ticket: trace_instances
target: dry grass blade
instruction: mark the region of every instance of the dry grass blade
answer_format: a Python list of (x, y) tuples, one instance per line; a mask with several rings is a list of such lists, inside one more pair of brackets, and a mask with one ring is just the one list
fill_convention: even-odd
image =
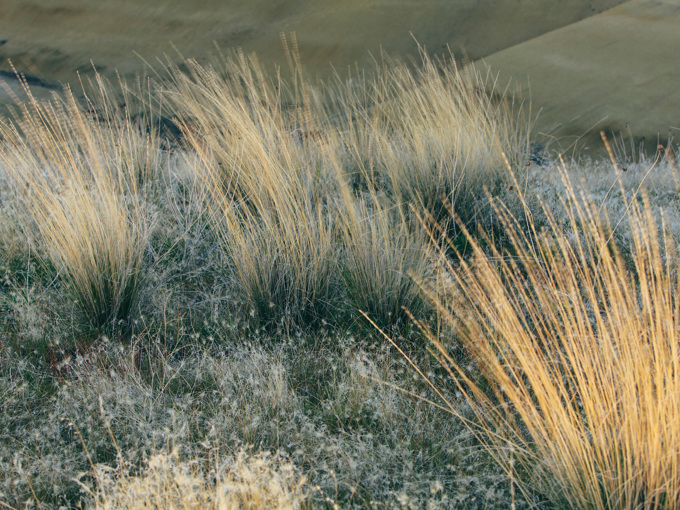
[(241, 451), (231, 463), (214, 459), (207, 474), (204, 469), (204, 461), (182, 462), (176, 453), (156, 455), (148, 461), (148, 465), (143, 474), (136, 477), (128, 476), (113, 470), (100, 467), (97, 474), (98, 484), (96, 491), (94, 509), (103, 510), (126, 508), (131, 510), (151, 508), (214, 509), (226, 510), (249, 509), (253, 510), (267, 508), (285, 510), (307, 508), (310, 488), (306, 479), (289, 462), (268, 453), (254, 455)]
[(617, 161), (610, 143), (606, 135), (605, 131), (600, 131), (600, 135), (605, 146), (609, 157), (616, 172), (619, 173), (620, 170)]
[(125, 147), (137, 147), (144, 136), (127, 119), (110, 119), (106, 122), (96, 122), (78, 103), (68, 90), (63, 98), (56, 97), (50, 102), (32, 101), (22, 107), (13, 124), (0, 124), (0, 132), (4, 140), (0, 160), (11, 177), (34, 223), (47, 256), (58, 269), (71, 296), (77, 301), (90, 324), (98, 328), (127, 320), (135, 307), (141, 286), (141, 268), (147, 233), (145, 211), (140, 186), (137, 160)]
[(263, 322), (280, 322), (284, 317), (305, 325), (319, 320), (329, 304), (336, 266), (331, 233), (333, 221), (323, 208), (329, 193), (322, 170), (325, 139), (317, 140), (305, 135), (318, 112), (306, 104), (284, 109), (273, 85), (266, 81), (258, 64), (240, 54), (237, 60), (228, 61), (226, 77), (214, 69), (193, 65), (191, 75), (173, 71), (176, 89), (171, 98), (182, 114), (185, 134), (201, 163), (200, 175), (213, 196), (215, 223), (240, 288), (252, 309)]
[[(674, 238), (658, 235), (659, 227), (648, 208), (632, 203), (627, 214), (633, 233), (633, 267), (628, 267), (611, 240), (610, 229), (593, 206), (583, 205), (569, 186), (567, 226), (559, 222), (546, 211), (551, 223), (546, 233), (535, 232), (537, 243), (531, 247), (507, 211), (501, 212), (517, 258), (489, 258), (473, 239), (474, 261), (450, 273), (454, 292), (463, 297), (465, 305), (438, 303), (491, 387), (485, 390), (469, 379), (460, 378), (460, 384), (495, 447), (512, 447), (524, 465), (526, 490), (539, 490), (556, 505), (572, 508), (679, 508), (680, 502), (680, 283)], [(449, 357), (447, 362), (461, 377), (464, 373)], [(576, 234), (574, 239), (564, 235), (565, 226)]]

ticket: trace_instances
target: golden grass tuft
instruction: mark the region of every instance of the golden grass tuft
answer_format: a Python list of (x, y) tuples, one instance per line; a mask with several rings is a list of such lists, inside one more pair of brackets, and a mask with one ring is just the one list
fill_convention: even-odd
[(444, 363), (476, 412), (479, 421), (475, 428), (510, 473), (522, 475), (526, 492), (540, 492), (559, 507), (605, 509), (676, 508), (680, 506), (680, 282), (677, 254), (677, 240), (664, 233), (651, 213), (648, 204), (630, 203), (626, 217), (632, 232), (631, 259), (625, 259), (613, 243), (608, 221), (599, 216), (597, 207), (583, 203), (568, 183), (563, 205), (568, 214), (563, 222), (546, 210), (550, 226), (543, 231), (523, 232), (507, 209), (499, 206), (514, 255), (496, 250), (489, 256), (473, 238), (474, 259), (456, 268), (447, 266), (451, 284), (445, 290), (451, 298), (432, 297), (479, 369), (484, 380), (475, 379), (449, 356), (443, 340), (431, 337)]
[(335, 279), (336, 267), (332, 234), (333, 220), (326, 207), (330, 193), (328, 179), (323, 172), (323, 139), (301, 136), (310, 131), (299, 123), (311, 124), (312, 112), (308, 105), (284, 108), (281, 103), (281, 95), (273, 90), (256, 61), (250, 61), (241, 55), (238, 60), (228, 61), (226, 77), (214, 69), (192, 64), (190, 75), (174, 71), (176, 90), (170, 97), (179, 110), (181, 124), (187, 140), (200, 161), (199, 174), (211, 194), (214, 207), (214, 223), (238, 284), (250, 307), (263, 323), (278, 323), (285, 318), (302, 325), (318, 322), (328, 307)]
[(344, 214), (341, 232), (344, 249), (342, 256), (342, 276), (353, 311), (363, 311), (382, 327), (390, 329), (404, 326), (407, 320), (406, 309), (416, 314), (423, 312), (425, 307), (417, 282), (425, 281), (433, 275), (431, 268), (434, 252), (420, 233), (411, 231), (398, 212), (381, 207), (376, 197), (356, 198), (345, 192)]
[[(50, 101), (40, 102), (34, 99), (21, 106), (21, 110), (10, 123), (0, 122), (1, 149), (0, 159), (32, 221), (26, 228), (37, 231), (40, 248), (57, 269), (69, 294), (78, 304), (91, 325), (100, 328), (127, 321), (139, 298), (143, 254), (147, 237), (147, 225), (142, 189), (149, 168), (140, 168), (140, 156), (150, 151), (149, 138), (128, 119), (111, 110), (106, 118), (98, 121), (80, 105), (69, 90), (61, 97), (56, 96)], [(111, 103), (101, 105), (113, 109)]]
[(494, 196), (503, 190), (509, 179), (505, 163), (507, 154), (515, 168), (522, 168), (528, 153), (530, 126), (521, 124), (522, 108), (508, 99), (494, 97), (495, 89), (490, 76), (483, 76), (472, 64), (461, 69), (452, 57), (434, 61), (422, 51), (420, 64), (414, 68), (388, 58), (369, 86), (371, 107), (366, 115), (355, 115), (360, 125), (355, 130), (368, 134), (369, 139), (364, 151), (369, 157), (370, 173), (384, 175), (394, 199), (406, 216), (410, 207), (426, 211), (440, 222), (446, 218), (448, 203), (465, 223), (480, 222), (480, 214), (489, 212), (484, 187)]
[(423, 65), (416, 70), (388, 58), (372, 79), (311, 86), (300, 71), (299, 60), (293, 54), (293, 83), (290, 87), (280, 76), (268, 77), (255, 58), (236, 53), (217, 66), (203, 66), (188, 60), (187, 71), (168, 69), (174, 85), (168, 95), (177, 115), (185, 140), (200, 162), (199, 174), (212, 196), (214, 222), (237, 283), (250, 308), (264, 321), (280, 324), (283, 316), (305, 324), (317, 321), (336, 305), (341, 283), (337, 274), (345, 269), (344, 286), (353, 307), (375, 312), (383, 325), (404, 319), (403, 307), (417, 307), (420, 300), (408, 272), (424, 280), (428, 261), (425, 236), (410, 212), (424, 209), (439, 218), (446, 211), (439, 206), (453, 197), (457, 214), (473, 219), (486, 199), (482, 187), (496, 189), (506, 176), (505, 153), (516, 159), (526, 152), (526, 130), (518, 128), (511, 106), (491, 99), (483, 90), (484, 81), (475, 69), (458, 70), (454, 61), (434, 63), (423, 53)]

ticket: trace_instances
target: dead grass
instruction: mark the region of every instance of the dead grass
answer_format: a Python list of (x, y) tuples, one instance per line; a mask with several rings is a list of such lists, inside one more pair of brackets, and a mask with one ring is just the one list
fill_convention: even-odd
[[(140, 161), (140, 154), (150, 152), (150, 141), (131, 121), (111, 111), (105, 121), (97, 122), (77, 102), (72, 93), (68, 92), (61, 98), (54, 97), (51, 102), (32, 101), (24, 105), (12, 122), (0, 124), (0, 134), (4, 140), (0, 158), (32, 220), (25, 228), (38, 233), (40, 248), (57, 269), (70, 295), (78, 304), (90, 325), (100, 328), (127, 321), (134, 309), (140, 292), (142, 263), (147, 231), (143, 194), (144, 178), (150, 170), (148, 161)], [(105, 102), (100, 107), (115, 108)]]
[[(510, 475), (521, 476), (525, 492), (540, 492), (559, 508), (677, 508), (680, 504), (680, 339), (679, 335), (680, 283), (677, 262), (677, 239), (668, 235), (650, 211), (649, 203), (630, 202), (625, 219), (631, 231), (631, 267), (613, 242), (611, 228), (596, 206), (580, 200), (566, 180), (565, 219), (555, 217), (548, 209), (549, 227), (544, 231), (523, 232), (508, 210), (499, 205), (513, 249), (513, 256), (495, 249), (489, 257), (473, 239), (474, 258), (457, 268), (448, 265), (449, 299), (433, 297), (484, 378), (482, 382), (449, 356), (444, 340), (432, 337), (436, 348), (478, 416), (477, 432), (493, 450)], [(573, 235), (565, 235), (565, 224)]]
[(311, 489), (305, 477), (299, 473), (292, 464), (279, 456), (263, 453), (255, 455), (242, 451), (230, 462), (218, 458), (193, 462), (181, 461), (177, 453), (158, 454), (149, 460), (143, 474), (136, 476), (126, 475), (123, 469), (111, 470), (101, 466), (97, 471), (97, 488), (94, 497), (94, 508), (102, 510), (116, 509), (218, 509), (222, 510), (259, 509), (267, 508), (285, 510), (308, 508), (308, 494)]
[(280, 93), (272, 93), (259, 65), (242, 57), (227, 64), (228, 77), (223, 77), (218, 71), (193, 64), (191, 74), (174, 73), (177, 90), (171, 97), (186, 120), (181, 121), (187, 139), (200, 161), (199, 174), (210, 191), (214, 206), (215, 226), (220, 235), (222, 246), (233, 268), (233, 274), (252, 311), (265, 323), (279, 323), (285, 319), (301, 324), (317, 323), (329, 306), (335, 282), (336, 261), (332, 236), (333, 220), (326, 207), (330, 190), (323, 172), (322, 142), (301, 136), (308, 131), (298, 125), (303, 117), (310, 122), (311, 110), (301, 113), (295, 108), (290, 111), (283, 110)]

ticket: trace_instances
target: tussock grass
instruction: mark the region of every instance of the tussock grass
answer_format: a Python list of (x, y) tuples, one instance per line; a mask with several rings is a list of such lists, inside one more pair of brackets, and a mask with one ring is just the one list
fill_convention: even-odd
[(510, 181), (506, 168), (506, 156), (516, 170), (522, 168), (527, 157), (530, 123), (523, 125), (521, 107), (506, 99), (500, 100), (487, 92), (491, 77), (484, 76), (471, 65), (460, 69), (453, 58), (434, 61), (422, 52), (420, 65), (415, 68), (388, 58), (376, 77), (367, 86), (371, 107), (363, 114), (354, 114), (358, 125), (356, 131), (366, 133), (370, 140), (363, 143), (364, 161), (368, 161), (368, 168), (363, 168), (363, 173), (382, 175), (394, 199), (405, 215), (410, 214), (410, 206), (425, 211), (442, 223), (448, 215), (447, 204), (452, 205), (456, 214), (468, 224), (475, 223), (483, 224), (490, 212), (486, 198), (485, 188), (493, 195), (498, 195)]
[[(680, 326), (680, 283), (677, 262), (677, 239), (667, 233), (652, 214), (647, 200), (629, 202), (625, 219), (631, 231), (631, 266), (613, 242), (612, 227), (596, 206), (580, 199), (565, 180), (564, 221), (545, 210), (550, 225), (543, 231), (523, 232), (510, 211), (499, 206), (515, 255), (511, 257), (497, 249), (488, 257), (473, 239), (474, 258), (457, 268), (448, 266), (450, 296), (458, 296), (458, 301), (434, 299), (483, 376), (482, 382), (450, 357), (442, 340), (433, 339), (443, 361), (459, 384), (479, 419), (477, 431), (491, 447), (499, 449), (498, 457), (509, 472), (524, 474), (523, 487), (528, 493), (539, 491), (558, 508), (677, 508), (680, 504)], [(565, 226), (573, 233), (565, 236)]]
[[(511, 106), (492, 99), (482, 91), (484, 80), (473, 68), (461, 72), (453, 62), (434, 63), (425, 55), (417, 71), (391, 60), (372, 79), (358, 83), (335, 83), (325, 87), (311, 87), (304, 79), (294, 52), (292, 58), (298, 65), (291, 88), (279, 77), (270, 80), (255, 59), (239, 54), (226, 61), (223, 69), (188, 63), (189, 71), (169, 69), (175, 88), (169, 93), (187, 142), (200, 162), (200, 172), (215, 204), (215, 223), (237, 282), (252, 311), (265, 322), (280, 324), (284, 317), (300, 324), (316, 323), (337, 306), (338, 270), (346, 264), (344, 285), (352, 304), (379, 314), (381, 321), (396, 323), (405, 317), (402, 307), (419, 307), (408, 271), (425, 278), (426, 253), (424, 235), (415, 221), (409, 221), (413, 208), (441, 219), (447, 210), (441, 205), (452, 198), (457, 214), (484, 223), (479, 217), (489, 215), (484, 188), (499, 193), (506, 178), (506, 153), (517, 163), (526, 151), (526, 130), (518, 128)], [(401, 216), (377, 212), (368, 222), (357, 217), (368, 214), (367, 201), (375, 211), (395, 209)], [(352, 189), (344, 189), (348, 180)]]
[(433, 252), (420, 232), (413, 232), (396, 210), (384, 209), (375, 198), (355, 198), (345, 192), (344, 222), (341, 228), (344, 250), (342, 258), (342, 275), (353, 310), (366, 313), (383, 328), (403, 327), (407, 319), (406, 309), (417, 315), (424, 311), (424, 302), (416, 281), (427, 281), (432, 275)]
[(0, 124), (0, 134), (3, 139), (0, 158), (32, 220), (26, 228), (35, 228), (40, 240), (40, 247), (58, 270), (69, 294), (78, 304), (90, 325), (100, 328), (127, 321), (136, 306), (141, 287), (143, 257), (148, 225), (138, 176), (149, 170), (139, 168), (139, 151), (146, 152), (150, 142), (127, 118), (115, 118), (103, 123), (97, 122), (78, 104), (72, 93), (67, 92), (64, 97), (48, 102), (33, 100), (24, 106), (13, 122)]
[(323, 317), (335, 285), (336, 263), (332, 236), (333, 219), (324, 206), (329, 197), (329, 184), (322, 174), (322, 151), (316, 142), (303, 137), (297, 123), (299, 119), (297, 108), (290, 115), (282, 108), (280, 94), (273, 97), (258, 65), (241, 57), (240, 61), (230, 61), (228, 70), (233, 72), (224, 79), (216, 70), (193, 65), (191, 74), (175, 73), (177, 91), (171, 97), (189, 121), (181, 121), (187, 138), (201, 162), (201, 175), (212, 196), (217, 217), (215, 223), (236, 279), (252, 310), (265, 323), (278, 323), (285, 318), (299, 324), (311, 324)]

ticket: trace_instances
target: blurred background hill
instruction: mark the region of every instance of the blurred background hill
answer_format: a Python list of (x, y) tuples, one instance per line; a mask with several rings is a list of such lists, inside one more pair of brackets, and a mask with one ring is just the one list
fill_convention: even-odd
[(145, 71), (145, 62), (167, 57), (178, 62), (182, 56), (203, 59), (218, 46), (224, 51), (238, 46), (247, 52), (254, 51), (269, 70), (286, 62), (279, 34), (296, 32), (303, 63), (310, 74), (326, 77), (336, 70), (343, 76), (348, 66), (370, 67), (380, 52), (403, 57), (417, 56), (419, 42), (432, 56), (450, 51), (490, 67), (493, 73), (500, 73), (499, 86), (532, 98), (533, 112), (541, 111), (536, 129), (565, 147), (582, 135), (588, 141), (602, 129), (622, 131), (636, 139), (665, 139), (680, 127), (680, 67), (672, 63), (680, 43), (680, 0), (395, 0), (253, 0), (246, 2), (231, 0), (204, 0), (200, 1), (136, 0), (1, 0), (0, 12), (0, 105), (10, 102), (21, 93), (8, 60), (29, 78), (32, 87), (39, 97), (68, 83), (78, 88), (78, 75), (93, 74), (93, 67), (113, 79), (116, 70), (126, 78)]

